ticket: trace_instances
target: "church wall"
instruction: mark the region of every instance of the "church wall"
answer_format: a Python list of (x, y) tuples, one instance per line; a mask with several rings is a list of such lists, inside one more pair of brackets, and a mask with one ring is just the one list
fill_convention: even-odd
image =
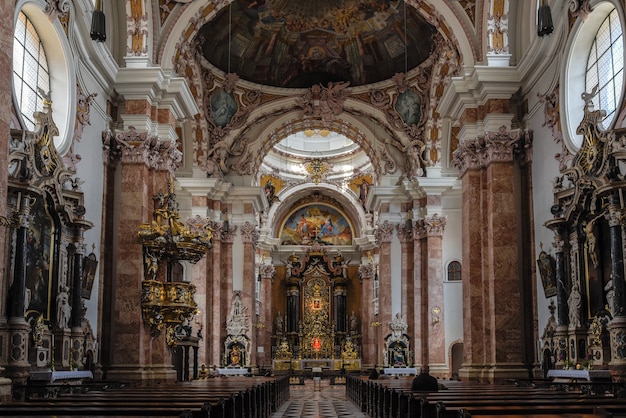
[[(458, 282), (447, 282), (447, 266), (449, 262), (454, 260), (462, 262), (460, 233), (461, 229), (461, 208), (445, 208), (447, 200), (451, 201), (451, 204), (461, 203), (457, 196), (447, 199), (444, 198), (444, 206), (443, 215), (447, 217), (446, 227), (443, 235), (442, 246), (442, 265), (443, 277), (440, 278), (443, 282), (444, 299), (443, 316), (445, 319), (445, 338), (446, 350), (449, 350), (451, 344), (456, 341), (462, 341), (463, 337), (463, 307), (462, 281)], [(446, 363), (450, 360), (446, 356)]]

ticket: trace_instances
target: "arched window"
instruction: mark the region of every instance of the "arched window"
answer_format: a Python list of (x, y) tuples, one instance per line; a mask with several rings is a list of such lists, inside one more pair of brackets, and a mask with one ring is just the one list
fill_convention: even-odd
[(58, 153), (63, 156), (71, 146), (76, 115), (76, 99), (77, 91), (75, 70), (69, 61), (73, 55), (67, 36), (59, 19), (50, 19), (40, 4), (31, 0), (17, 0), (14, 21), (13, 60), (13, 102), (21, 122), (21, 128), (33, 131), (35, 127), (34, 112), (43, 110), (43, 96), (49, 93), (52, 104), (54, 122), (59, 132), (54, 138), (54, 144)]
[(617, 11), (615, 7), (604, 20), (600, 26), (596, 34), (588, 56), (586, 75), (586, 92), (591, 92), (597, 88), (597, 93), (593, 98), (594, 108), (606, 111), (606, 117), (602, 123), (604, 129), (608, 128), (614, 119), (622, 89), (623, 79), (624, 53), (622, 34), (622, 28)]
[(623, 35), (624, 19), (623, 2), (616, 0), (593, 0), (592, 10), (585, 20), (577, 19), (568, 38), (565, 50), (565, 58), (560, 79), (560, 98), (563, 138), (570, 151), (574, 153), (581, 147), (582, 135), (576, 132), (583, 116), (584, 103), (581, 97), (582, 93), (591, 93), (596, 87), (596, 93), (593, 99), (594, 110), (600, 109), (606, 111), (606, 117), (602, 123), (604, 129), (610, 129), (616, 118), (616, 111), (621, 99), (623, 82)]
[(26, 128), (32, 132), (35, 128), (34, 112), (43, 110), (43, 99), (41, 91), (47, 94), (50, 90), (50, 78), (46, 54), (39, 35), (32, 22), (24, 13), (20, 11), (15, 27), (13, 50), (13, 80), (17, 104)]
[(461, 263), (457, 261), (453, 261), (448, 264), (447, 271), (447, 280), (450, 281), (461, 281)]

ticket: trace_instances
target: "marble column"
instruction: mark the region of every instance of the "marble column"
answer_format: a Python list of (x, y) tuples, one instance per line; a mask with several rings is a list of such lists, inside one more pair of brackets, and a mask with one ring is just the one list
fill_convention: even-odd
[(464, 339), (465, 361), (459, 373), (462, 379), (496, 382), (508, 378), (528, 376), (528, 370), (525, 364), (525, 352), (532, 337), (525, 334), (521, 312), (522, 305), (520, 245), (523, 232), (518, 226), (521, 205), (519, 201), (522, 187), (516, 174), (516, 153), (526, 148), (526, 138), (518, 131), (508, 131), (503, 127), (497, 132), (487, 132), (481, 138), (462, 140), (455, 155), (454, 164), (461, 170), (463, 202), (462, 215), (463, 249)]
[[(178, 151), (166, 142), (162, 142), (146, 133), (138, 133), (133, 129), (104, 134), (105, 151), (115, 151), (119, 164), (116, 180), (107, 198), (117, 202), (119, 217), (114, 224), (117, 230), (103, 237), (103, 251), (108, 254), (105, 262), (113, 263), (113, 267), (105, 272), (104, 286), (110, 293), (106, 301), (111, 308), (103, 313), (103, 322), (111, 324), (103, 328), (102, 346), (104, 378), (148, 382), (175, 381), (176, 375), (171, 365), (171, 356), (163, 332), (157, 335), (144, 323), (141, 310), (141, 284), (144, 274), (143, 249), (137, 238), (138, 225), (151, 222), (154, 208), (153, 196), (160, 192), (167, 192), (170, 169), (175, 169)], [(159, 267), (159, 276), (164, 273)]]
[(10, 290), (10, 303), (8, 307), (8, 340), (6, 374), (15, 381), (25, 382), (27, 378), (30, 367), (28, 360), (28, 352), (30, 328), (24, 317), (25, 312), (26, 260), (26, 242), (28, 230), (30, 223), (30, 210), (33, 199), (26, 195), (18, 196), (19, 201), (18, 218), (19, 222), (17, 226), (14, 280)]
[(610, 242), (611, 269), (614, 291), (614, 304), (615, 308), (614, 317), (610, 322), (608, 328), (610, 334), (611, 348), (611, 360), (609, 363), (609, 368), (615, 381), (622, 381), (626, 376), (626, 344), (623, 337), (626, 333), (626, 313), (625, 286), (623, 274), (624, 270), (624, 264), (622, 246), (622, 233), (621, 226), (622, 210), (619, 204), (619, 198), (615, 195), (611, 195), (609, 199), (608, 215), (607, 217), (609, 226)]
[(286, 315), (286, 333), (294, 333), (298, 332), (298, 324), (300, 320), (300, 291), (299, 287), (295, 284), (289, 284), (286, 293), (287, 300)]
[(220, 288), (219, 297), (219, 302), (217, 306), (220, 310), (214, 317), (214, 321), (211, 328), (219, 337), (216, 348), (219, 352), (218, 359), (218, 365), (222, 364), (223, 355), (225, 350), (224, 343), (227, 334), (224, 321), (229, 316), (232, 304), (233, 296), (233, 242), (236, 236), (237, 226), (230, 224), (227, 231), (223, 225), (221, 238), (222, 242), (220, 264), (216, 266), (217, 272), (217, 283)]
[(346, 304), (347, 294), (346, 289), (344, 285), (336, 285), (334, 291), (334, 319), (336, 326), (336, 332), (343, 333), (347, 332), (346, 325), (347, 312), (346, 311)]
[(15, 265), (14, 270), (13, 282), (10, 291), (10, 296), (11, 302), (8, 307), (9, 319), (16, 319), (21, 318), (23, 321), (26, 308), (25, 301), (25, 295), (27, 268), (27, 238), (30, 221), (30, 204), (33, 200), (27, 195), (18, 196), (20, 203), (18, 215), (20, 221), (16, 231), (16, 242), (14, 260)]
[[(401, 312), (402, 316), (406, 321), (410, 335), (416, 336), (414, 314), (415, 308), (414, 299), (414, 290), (413, 271), (414, 262), (413, 245), (413, 231), (412, 220), (409, 219), (404, 223), (398, 225), (397, 229), (397, 233), (401, 246), (401, 276), (403, 279), (401, 285)], [(414, 351), (415, 347), (412, 346), (409, 348)]]
[(252, 320), (254, 315), (256, 303), (256, 282), (257, 276), (255, 273), (255, 249), (258, 239), (258, 232), (255, 224), (246, 221), (240, 228), (243, 244), (243, 290), (242, 298), (244, 305), (248, 307), (250, 314), (250, 321), (249, 328), (251, 331), (248, 336), (250, 337), (250, 364), (253, 368), (257, 366), (257, 351), (258, 347), (257, 334), (253, 325)]
[(379, 226), (376, 232), (376, 237), (379, 243), (379, 260), (378, 277), (379, 281), (378, 302), (379, 312), (378, 319), (382, 325), (382, 330), (377, 337), (376, 343), (378, 348), (378, 364), (383, 364), (384, 336), (390, 332), (389, 328), (392, 318), (395, 314), (401, 312), (391, 312), (392, 303), (391, 298), (392, 289), (391, 288), (391, 242), (396, 225), (386, 220), (378, 225)]
[(380, 366), (383, 363), (377, 363), (377, 355), (375, 343), (376, 336), (379, 332), (380, 324), (373, 310), (372, 300), (373, 298), (373, 283), (375, 275), (375, 269), (374, 260), (369, 251), (367, 252), (369, 256), (364, 257), (359, 268), (359, 274), (362, 291), (361, 289), (360, 313), (362, 340), (361, 338), (362, 354), (362, 362), (365, 367), (370, 367), (376, 365)]
[(485, 305), (484, 296), (481, 290), (483, 286), (483, 251), (485, 251), (482, 233), (482, 225), (485, 225), (485, 218), (483, 208), (483, 182), (484, 173), (478, 169), (468, 168), (462, 175), (462, 237), (463, 241), (462, 252), (462, 288), (464, 312), (463, 317), (463, 333), (464, 361), (459, 372), (459, 377), (464, 380), (480, 380), (482, 371), (486, 362), (485, 338), (486, 334), (485, 323)]
[(74, 250), (74, 255), (72, 277), (72, 296), (71, 305), (72, 307), (70, 325), (73, 331), (75, 330), (80, 333), (82, 329), (82, 281), (83, 271), (84, 249), (82, 242), (76, 244)]
[[(206, 294), (205, 301), (206, 305), (204, 334), (206, 339), (205, 354), (206, 366), (221, 366), (221, 356), (224, 338), (225, 338), (225, 329), (222, 323), (223, 319), (222, 312), (228, 309), (222, 306), (222, 290), (221, 283), (223, 238), (224, 234), (222, 230), (223, 224), (220, 222), (213, 222), (212, 225), (214, 232), (213, 246), (211, 250), (211, 257), (207, 257), (206, 264), (206, 277), (204, 280), (206, 287)], [(213, 201), (209, 201), (207, 206), (219, 210), (219, 202)]]
[(608, 217), (610, 240), (611, 274), (613, 283), (614, 295), (613, 305), (615, 308), (613, 314), (614, 317), (621, 317), (626, 316), (626, 283), (624, 280), (624, 255), (622, 249), (622, 231), (621, 227), (622, 211), (619, 205), (619, 197), (614, 194), (609, 197)]
[(427, 251), (426, 260), (428, 273), (426, 277), (427, 285), (427, 311), (425, 320), (428, 322), (428, 352), (427, 360), (432, 370), (445, 369), (446, 352), (445, 341), (445, 326), (444, 307), (442, 259), (442, 239), (447, 219), (436, 214), (431, 217), (424, 218), (424, 226), (426, 234), (426, 243)]
[(407, 278), (407, 282), (410, 282), (413, 290), (411, 294), (410, 293), (414, 309), (408, 312), (413, 325), (412, 332), (412, 341), (413, 359), (415, 363), (425, 358), (426, 348), (428, 341), (426, 329), (427, 325), (424, 320), (427, 309), (427, 305), (425, 302), (427, 289), (422, 279), (424, 276), (423, 271), (425, 264), (423, 257), (423, 235), (418, 223), (413, 221), (412, 241), (413, 270)]
[(565, 284), (568, 280), (565, 268), (566, 268), (565, 259), (565, 241), (562, 235), (562, 228), (558, 228), (555, 232), (555, 243), (554, 241), (556, 270), (555, 274), (557, 293), (557, 326), (561, 326), (563, 327), (567, 326), (568, 316), (567, 295), (567, 291)]
[[(261, 337), (258, 342), (263, 348), (263, 352), (259, 354), (259, 366), (271, 367), (271, 355), (272, 341), (271, 336), (273, 327), (272, 308), (272, 287), (274, 280), (275, 270), (273, 265), (262, 263), (260, 267), (261, 287), (261, 306), (259, 322), (264, 325), (261, 329)], [(281, 316), (285, 310), (281, 307)]]

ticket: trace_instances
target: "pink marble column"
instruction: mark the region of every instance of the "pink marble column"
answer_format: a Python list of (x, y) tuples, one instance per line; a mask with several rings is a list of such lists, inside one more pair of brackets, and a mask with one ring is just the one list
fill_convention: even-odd
[(426, 258), (427, 270), (427, 285), (428, 299), (426, 316), (426, 320), (428, 329), (428, 363), (432, 368), (441, 367), (445, 367), (445, 361), (447, 350), (445, 343), (445, 319), (443, 315), (444, 307), (442, 260), (442, 238), (447, 218), (436, 215), (431, 216), (424, 219), (424, 228), (426, 232), (427, 252)]
[(212, 326), (219, 338), (216, 342), (216, 349), (219, 350), (219, 360), (218, 365), (222, 364), (222, 356), (224, 352), (224, 344), (226, 337), (226, 320), (230, 313), (233, 297), (233, 271), (232, 267), (233, 263), (233, 241), (235, 237), (237, 228), (231, 224), (228, 231), (222, 231), (222, 251), (219, 265), (215, 266), (217, 273), (213, 280), (217, 281), (216, 286), (220, 287), (219, 307), (219, 311), (214, 318), (214, 322)]
[[(170, 354), (163, 333), (152, 337), (150, 327), (144, 325), (140, 304), (144, 265), (142, 246), (136, 236), (140, 224), (152, 222), (154, 206), (153, 197), (157, 192), (167, 192), (167, 180), (172, 159), (172, 149), (163, 146), (145, 133), (138, 133), (131, 129), (126, 132), (105, 135), (105, 160), (115, 154), (121, 163), (118, 167), (120, 182), (111, 184), (112, 177), (107, 179), (106, 201), (117, 202), (118, 219), (108, 216), (109, 224), (103, 238), (103, 253), (107, 254), (103, 260), (112, 265), (105, 269), (102, 290), (106, 293), (103, 297), (102, 330), (102, 360), (107, 379), (138, 380), (145, 382), (172, 381), (176, 378), (171, 365)], [(106, 212), (116, 208), (107, 204)], [(159, 268), (159, 275), (163, 274), (164, 266)]]
[[(512, 162), (493, 162), (487, 168), (486, 176), (488, 193), (490, 197), (487, 228), (488, 239), (492, 242), (488, 250), (489, 263), (486, 277), (487, 283), (485, 296), (494, 295), (487, 299), (486, 315), (494, 320), (489, 321), (488, 333), (489, 337), (487, 342), (492, 348), (489, 358), (490, 363), (497, 365), (501, 363), (522, 363), (525, 344), (522, 331), (519, 256), (518, 226), (514, 196), (514, 184), (512, 180), (514, 176)], [(506, 341), (506, 350), (495, 350), (501, 345)]]
[(412, 295), (414, 310), (409, 313), (414, 324), (412, 330), (409, 328), (409, 334), (413, 337), (412, 342), (413, 358), (414, 364), (425, 364), (428, 346), (427, 325), (425, 322), (425, 316), (427, 304), (426, 297), (427, 286), (424, 279), (425, 277), (424, 269), (426, 264), (423, 259), (423, 237), (418, 222), (413, 222), (413, 270), (407, 280), (411, 280), (413, 284), (413, 291)]
[(379, 348), (378, 362), (382, 365), (383, 359), (383, 349), (384, 343), (382, 339), (385, 335), (389, 333), (389, 324), (397, 312), (391, 312), (391, 295), (392, 291), (391, 286), (391, 242), (395, 225), (385, 220), (379, 226), (377, 233), (377, 238), (380, 244), (379, 249), (379, 319), (382, 324), (382, 330), (376, 342)]
[(249, 222), (245, 222), (240, 228), (243, 243), (244, 247), (243, 252), (243, 280), (242, 299), (244, 306), (248, 307), (249, 317), (249, 331), (248, 335), (250, 338), (250, 365), (254, 368), (257, 364), (257, 349), (258, 345), (257, 338), (257, 333), (254, 324), (256, 297), (255, 299), (256, 288), (255, 253), (255, 246), (258, 239), (258, 232), (255, 225)]
[[(519, 257), (520, 253), (521, 232), (518, 227), (520, 214), (514, 197), (521, 192), (521, 186), (516, 174), (515, 163), (516, 153), (527, 148), (526, 144), (519, 145), (520, 140), (526, 140), (519, 133), (502, 130), (496, 133), (488, 133), (484, 138), (463, 141), (459, 146), (459, 152), (454, 164), (461, 170), (463, 203), (463, 265), (462, 269), (464, 308), (464, 363), (459, 373), (461, 378), (472, 380), (495, 381), (527, 375), (524, 352), (534, 346), (533, 335), (526, 335), (521, 315), (522, 287), (522, 270)], [(521, 158), (528, 158), (522, 153)]]
[(373, 259), (364, 262), (359, 268), (360, 281), (362, 289), (361, 291), (360, 312), (361, 328), (362, 338), (361, 342), (362, 348), (362, 362), (363, 366), (367, 366), (382, 365), (378, 363), (377, 355), (376, 335), (381, 333), (379, 325), (374, 323), (378, 320), (374, 315), (372, 300), (373, 298), (373, 283), (375, 271), (373, 265)]
[[(413, 273), (414, 265), (413, 240), (413, 234), (412, 221), (407, 221), (411, 224), (401, 224), (397, 226), (398, 235), (401, 245), (401, 316), (406, 320), (409, 335), (415, 335), (415, 316), (414, 318), (415, 306)], [(411, 351), (415, 348), (411, 346)]]
[[(223, 321), (222, 312), (228, 308), (222, 306), (222, 296), (221, 275), (223, 270), (222, 266), (223, 248), (223, 239), (224, 235), (222, 222), (213, 222), (212, 226), (214, 230), (213, 246), (207, 257), (204, 281), (207, 291), (205, 298), (206, 308), (204, 330), (204, 337), (206, 341), (205, 352), (205, 361), (207, 366), (220, 366), (223, 342), (225, 337), (225, 325), (221, 322)], [(214, 212), (221, 212), (221, 205), (219, 200), (209, 200), (206, 207)]]
[[(271, 336), (273, 328), (272, 305), (272, 286), (274, 282), (274, 278), (275, 270), (273, 265), (267, 264), (261, 264), (259, 268), (261, 277), (261, 305), (260, 309), (259, 322), (263, 326), (259, 326), (258, 337), (258, 345), (263, 347), (264, 351), (257, 356), (258, 360), (257, 364), (260, 366), (271, 367), (271, 349), (272, 345)], [(281, 310), (281, 314), (284, 314), (284, 310)]]

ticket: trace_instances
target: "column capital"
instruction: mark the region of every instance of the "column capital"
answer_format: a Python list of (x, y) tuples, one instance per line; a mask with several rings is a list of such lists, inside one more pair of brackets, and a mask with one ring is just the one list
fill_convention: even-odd
[(414, 226), (412, 220), (408, 220), (404, 223), (399, 224), (396, 226), (398, 238), (402, 244), (410, 242), (414, 239), (413, 230)]
[(107, 164), (114, 165), (119, 162), (130, 164), (144, 164), (152, 169), (164, 171), (168, 171), (172, 173), (180, 167), (182, 160), (182, 154), (178, 149), (176, 141), (171, 140), (163, 141), (157, 137), (149, 135), (147, 132), (139, 132), (132, 126), (126, 131), (117, 130), (113, 132), (107, 131), (103, 132), (103, 141), (104, 157)]
[(376, 228), (375, 235), (377, 240), (382, 243), (390, 243), (393, 236), (393, 232), (395, 225), (387, 220), (386, 220), (379, 224), (377, 230)]
[(460, 171), (462, 176), (467, 170), (484, 168), (493, 162), (512, 162), (516, 159), (520, 162), (524, 164), (528, 163), (532, 158), (532, 133), (519, 130), (508, 130), (505, 126), (501, 126), (498, 131), (492, 132), (487, 132), (483, 135), (475, 138), (462, 141), (457, 149), (454, 153), (453, 165), (457, 167)]
[(255, 225), (247, 221), (240, 227), (242, 235), (242, 239), (244, 243), (251, 243), (255, 248), (258, 241), (259, 234)]

